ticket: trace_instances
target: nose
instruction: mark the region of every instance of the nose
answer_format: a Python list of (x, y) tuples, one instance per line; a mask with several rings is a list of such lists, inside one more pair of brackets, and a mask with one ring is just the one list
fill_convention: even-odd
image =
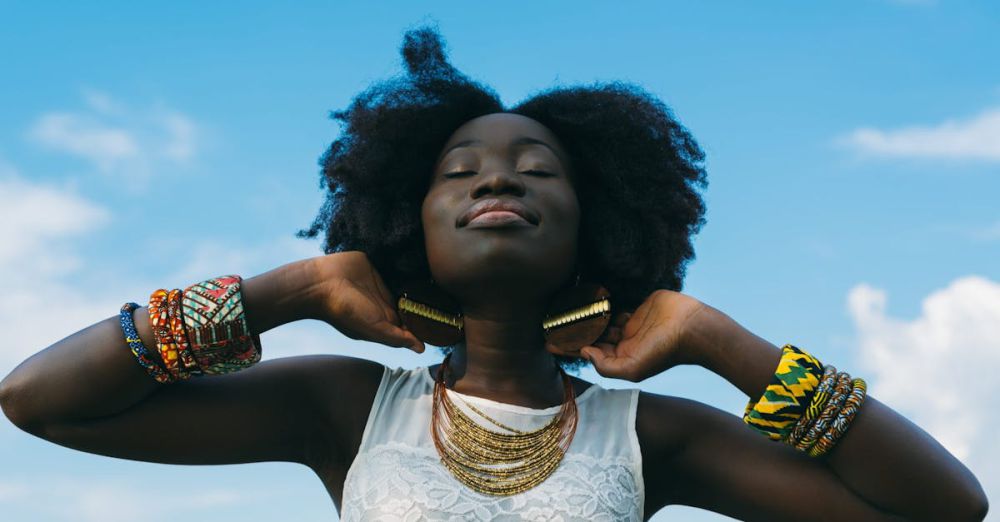
[(525, 193), (525, 185), (523, 180), (520, 175), (513, 171), (505, 168), (495, 168), (481, 173), (477, 178), (476, 182), (472, 187), (471, 199), (476, 199), (488, 194), (511, 194), (517, 196), (523, 196)]

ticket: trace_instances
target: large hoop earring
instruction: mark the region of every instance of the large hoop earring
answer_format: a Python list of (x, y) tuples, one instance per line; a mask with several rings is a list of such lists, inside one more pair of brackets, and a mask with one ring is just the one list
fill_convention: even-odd
[(611, 314), (610, 292), (600, 284), (591, 282), (580, 283), (580, 272), (577, 270), (574, 284), (556, 294), (551, 301), (542, 325), (544, 337), (547, 343), (554, 346), (558, 351), (568, 354), (578, 353), (581, 348), (592, 344), (602, 335), (610, 322)]
[(421, 341), (436, 346), (449, 346), (459, 343), (464, 337), (464, 322), (458, 303), (431, 280), (416, 280), (406, 285), (397, 301), (397, 310), (403, 324)]

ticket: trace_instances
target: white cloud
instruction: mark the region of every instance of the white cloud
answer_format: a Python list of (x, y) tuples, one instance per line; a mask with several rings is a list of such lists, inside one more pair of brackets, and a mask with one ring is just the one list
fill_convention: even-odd
[(31, 140), (47, 148), (78, 157), (92, 164), (103, 173), (147, 174), (158, 161), (181, 165), (191, 160), (197, 152), (198, 128), (190, 117), (160, 105), (144, 110), (131, 109), (105, 92), (87, 90), (82, 93), (88, 109), (74, 112), (54, 111), (41, 115), (30, 128), (28, 136)]
[[(250, 501), (263, 499), (269, 495), (249, 494), (229, 489), (216, 489), (202, 490), (173, 483), (166, 498), (162, 488), (142, 488), (119, 480), (97, 479), (65, 475), (61, 476), (34, 476), (14, 482), (0, 480), (0, 503), (8, 505), (6, 509), (21, 508), (38, 516), (46, 514), (53, 520), (69, 520), (87, 522), (119, 522), (173, 520), (187, 512), (192, 514), (201, 510), (244, 504)], [(164, 498), (183, 499), (172, 503), (168, 510), (150, 508), (163, 504)]]
[[(175, 256), (180, 261), (176, 269), (153, 280), (132, 277), (110, 278), (99, 293), (90, 293), (73, 278), (84, 270), (106, 269), (96, 264), (96, 254), (83, 249), (89, 236), (111, 224), (111, 211), (78, 195), (68, 186), (46, 185), (29, 181), (10, 167), (0, 163), (0, 332), (4, 332), (4, 345), (0, 350), (0, 379), (32, 354), (74, 332), (115, 314), (127, 298), (144, 305), (143, 298), (156, 288), (180, 288), (209, 277), (234, 273), (248, 278), (296, 260), (321, 255), (318, 243), (288, 236), (248, 245), (231, 243), (224, 238), (199, 237), (196, 241), (186, 238), (163, 239), (157, 252), (149, 256)], [(284, 328), (277, 335), (279, 349), (267, 349), (268, 357), (326, 352), (332, 330), (313, 332)], [(59, 328), (52, 328), (52, 314), (36, 312), (57, 309)], [(126, 252), (129, 246), (122, 244), (120, 248)]]
[(883, 291), (862, 283), (851, 290), (848, 299), (848, 307), (859, 335), (859, 358), (873, 395), (906, 415), (932, 435), (957, 457), (972, 466), (971, 457), (987, 450), (995, 432), (1000, 429), (1000, 415), (993, 398), (1000, 394), (1000, 381), (994, 377), (994, 368), (1000, 367), (1000, 284), (978, 276), (969, 276), (955, 280), (946, 288), (933, 292), (923, 300), (921, 314), (913, 320), (895, 319), (886, 314), (887, 294)]
[(0, 353), (0, 376), (4, 375), (18, 363), (48, 343), (55, 342), (68, 332), (52, 328), (51, 316), (42, 312), (56, 304), (59, 308), (59, 323), (70, 328), (74, 325), (86, 326), (107, 315), (108, 305), (103, 298), (86, 295), (65, 279), (84, 264), (75, 244), (110, 222), (110, 211), (76, 194), (70, 188), (29, 182), (8, 167), (0, 176), (0, 331), (4, 332), (4, 345)]
[(106, 224), (110, 216), (107, 210), (73, 193), (70, 188), (32, 183), (15, 174), (0, 175), (0, 266), (7, 275), (15, 267), (9, 265), (19, 259), (29, 263), (36, 269), (51, 265), (55, 268), (72, 268), (66, 255), (52, 255), (52, 242), (81, 236)]
[(102, 171), (109, 171), (116, 165), (128, 160), (134, 160), (139, 154), (139, 147), (133, 134), (125, 129), (108, 126), (92, 116), (68, 113), (48, 113), (39, 118), (31, 130), (31, 137), (38, 142), (51, 148), (79, 156), (92, 162)]
[(985, 110), (972, 118), (948, 120), (939, 124), (930, 126), (913, 126), (890, 130), (882, 130), (871, 128), (859, 128), (839, 140), (843, 144), (863, 153), (877, 156), (907, 158), (967, 159), (989, 161), (1000, 161), (1000, 107)]

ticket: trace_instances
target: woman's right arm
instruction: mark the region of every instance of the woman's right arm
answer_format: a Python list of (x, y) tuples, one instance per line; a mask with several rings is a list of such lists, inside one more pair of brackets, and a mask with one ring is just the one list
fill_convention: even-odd
[[(383, 367), (371, 361), (331, 355), (314, 355), (268, 360), (239, 372), (193, 378), (169, 384), (157, 384), (135, 360), (126, 343), (117, 316), (99, 322), (56, 343), (25, 360), (0, 383), (0, 404), (10, 420), (23, 430), (57, 444), (97, 454), (144, 461), (184, 464), (215, 464), (269, 461), (291, 461), (313, 466), (320, 459), (338, 458), (330, 451), (350, 452), (357, 425), (363, 425)], [(308, 318), (326, 321), (353, 338), (371, 340), (392, 346), (419, 346), (412, 334), (399, 330), (390, 295), (362, 252), (346, 252), (297, 261), (243, 281), (242, 290), (247, 322), (254, 336), (291, 321)], [(145, 306), (134, 311), (134, 323), (146, 347), (154, 346)]]

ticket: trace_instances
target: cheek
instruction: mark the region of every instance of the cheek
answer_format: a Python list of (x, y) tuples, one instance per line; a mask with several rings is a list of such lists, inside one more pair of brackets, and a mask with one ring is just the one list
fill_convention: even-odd
[(553, 218), (558, 220), (561, 227), (579, 226), (580, 218), (580, 206), (575, 192), (571, 191), (561, 191), (549, 195), (549, 200), (546, 204)]
[(446, 196), (430, 191), (422, 203), (421, 214), (421, 219), (423, 226), (425, 237), (429, 239), (438, 237), (440, 233), (445, 227), (454, 228), (454, 221), (455, 217), (453, 213), (451, 203), (449, 203)]

